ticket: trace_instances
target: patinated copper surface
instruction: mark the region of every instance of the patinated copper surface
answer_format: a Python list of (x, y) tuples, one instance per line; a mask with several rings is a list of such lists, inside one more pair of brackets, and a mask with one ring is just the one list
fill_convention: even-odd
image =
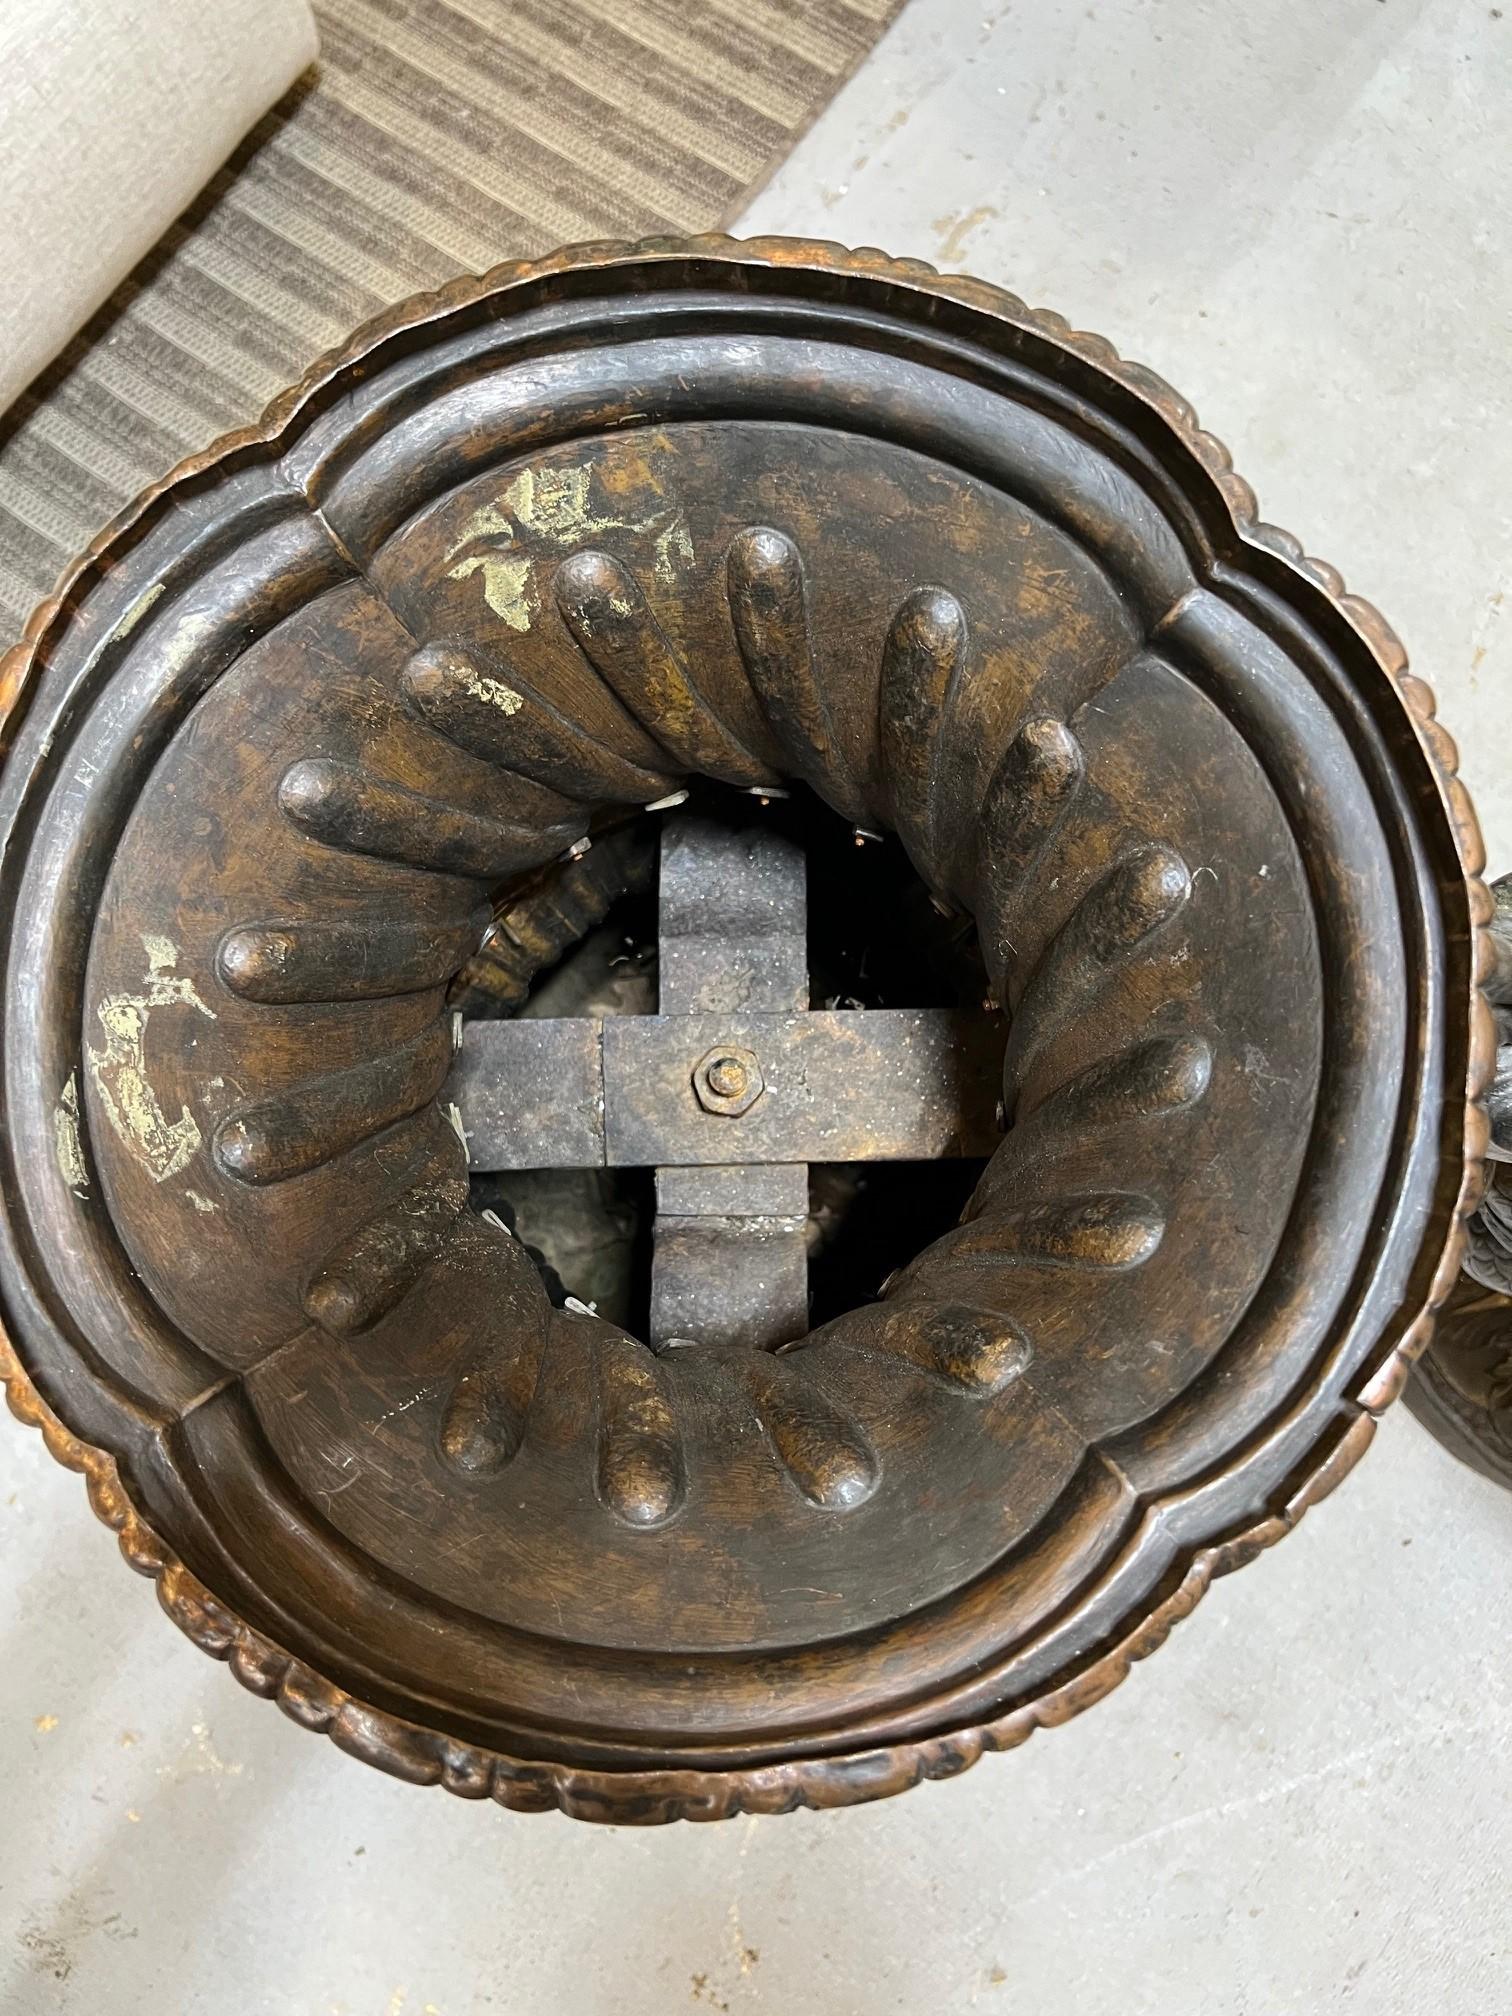
[[(711, 241), (580, 249), (409, 302), (127, 513), (85, 557), (4, 664), (4, 1302), (11, 1404), (75, 1467), (178, 1623), (250, 1686), (369, 1762), (465, 1795), (625, 1822), (851, 1802), (956, 1771), (1106, 1693), (1220, 1574), (1283, 1534), (1362, 1452), (1455, 1277), (1478, 1182), (1493, 1031), (1474, 979), (1490, 903), (1453, 749), (1382, 618), (1255, 512), (1222, 450), (1161, 380), (991, 287), (821, 245)], [(723, 1346), (666, 1353), (551, 1301), (525, 1249), (469, 1208), (465, 1150), (437, 1096), (453, 1063), (452, 978), (487, 986), (483, 932), (582, 839), (703, 775), (746, 791), (799, 783), (860, 829), (895, 834), (938, 903), (973, 917), (991, 995), (1009, 1014), (1004, 1137), (959, 1227), (902, 1263), (884, 1293), (776, 1356)]]

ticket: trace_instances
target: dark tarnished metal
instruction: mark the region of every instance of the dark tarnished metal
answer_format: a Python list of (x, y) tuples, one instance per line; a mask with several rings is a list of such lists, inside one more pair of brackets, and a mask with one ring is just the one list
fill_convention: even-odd
[[(1002, 1138), (996, 1121), (1005, 1030), (996, 1018), (932, 1010), (808, 1011), (801, 1015), (690, 1015), (686, 1032), (670, 1017), (617, 1019), (604, 1025), (607, 1158), (614, 1164), (708, 1165), (717, 1161), (842, 1162), (988, 1155)], [(765, 1091), (740, 1117), (709, 1111), (696, 1090), (693, 1067), (702, 1055), (742, 1048), (758, 1059)]]
[(808, 1163), (986, 1156), (997, 1142), (1004, 1029), (997, 1019), (941, 1011), (790, 1011), (807, 999), (804, 862), (793, 842), (767, 830), (732, 831), (705, 819), (679, 818), (664, 829), (659, 908), (660, 1013), (655, 1016), (494, 1021), (465, 1025), (448, 1090), (473, 1170), (658, 1166), (650, 1341), (688, 1340), (772, 1349), (801, 1335), (807, 1320)]
[[(808, 1326), (808, 1156), (753, 1152), (748, 1122), (767, 1094), (760, 1056), (721, 1028), (704, 1053), (690, 1052), (685, 1025), (711, 1015), (722, 1021), (740, 1011), (759, 1020), (808, 1007), (806, 864), (801, 849), (777, 833), (757, 827), (732, 830), (705, 819), (680, 815), (664, 827), (658, 905), (659, 1016), (655, 1020), (684, 1071), (680, 1087), (720, 1128), (717, 1159), (701, 1163), (701, 1181), (689, 1181), (678, 1158), (636, 1154), (637, 1163), (666, 1163), (658, 1170), (649, 1325), (654, 1348), (679, 1338), (768, 1350), (801, 1336)], [(606, 1034), (605, 1152), (615, 1154), (623, 1113), (650, 1085), (635, 1083), (637, 1061)]]
[(459, 1047), (445, 1095), (467, 1149), (469, 1168), (475, 1171), (600, 1167), (606, 1164), (604, 1122), (603, 1021), (593, 1016), (463, 1023)]
[[(1380, 616), (1274, 527), (1179, 396), (1103, 343), (982, 284), (827, 246), (715, 241), (579, 251), (462, 283), (386, 314), (268, 411), (139, 502), (77, 565), (0, 668), (1, 1371), (182, 1626), (249, 1685), (359, 1757), (463, 1796), (629, 1822), (847, 1803), (950, 1774), (1097, 1700), (1185, 1616), (1209, 1582), (1284, 1534), (1364, 1450), (1454, 1282), (1479, 1186), (1496, 1031), (1474, 987), (1496, 969), (1474, 820), (1430, 700)], [(889, 1015), (935, 899), (980, 959), (979, 986), (1010, 1018), (1000, 1094), (1010, 1125), (948, 1231), (889, 1219), (868, 1289), (778, 1354), (719, 1341), (660, 1351), (600, 1316), (558, 1307), (525, 1243), (474, 1210), (445, 1074), (454, 1001), (495, 1013), (601, 909), (608, 832), (689, 789), (722, 806), (782, 789), (815, 793), (814, 819), (901, 853)], [(765, 917), (750, 934), (668, 933), (689, 971), (676, 1062), (625, 1016), (604, 1032), (608, 1140), (656, 1157), (670, 1274), (695, 1285), (735, 1220), (781, 1219), (819, 1104), (875, 1149), (928, 1103), (865, 1060), (879, 1017), (809, 1012), (798, 965), (786, 1001), (739, 993), (778, 948)], [(701, 1106), (692, 1075), (716, 1044), (756, 1055), (763, 1089), (739, 1116)], [(796, 1268), (773, 1290), (753, 1239), (719, 1278), (797, 1314)], [(468, 961), (488, 912), (520, 933), (506, 957)], [(847, 1201), (863, 1234), (886, 1183)], [(877, 850), (843, 848), (860, 892)], [(842, 1151), (815, 1123), (803, 1153)]]
[(448, 996), (454, 1008), (470, 1016), (495, 1016), (512, 1013), (524, 1003), (535, 975), (549, 966), (605, 916), (611, 905), (628, 890), (646, 887), (653, 868), (654, 844), (647, 836), (632, 827), (606, 833), (577, 858), (559, 865), (540, 883), (512, 897), (490, 922), (475, 950), (456, 975)]
[[(466, 1024), (445, 1096), (460, 1112), (474, 1170), (577, 1166), (713, 1168), (728, 1163), (908, 1161), (989, 1154), (1001, 1138), (997, 1117), (1004, 1030), (996, 1019), (939, 1009), (725, 1015), (568, 1018)], [(708, 1108), (697, 1085), (700, 1060), (736, 1049), (757, 1060), (764, 1090), (741, 1112)]]
[(778, 833), (757, 826), (732, 829), (707, 818), (680, 814), (667, 820), (662, 837), (658, 908), (659, 998), (662, 1015), (795, 1011), (807, 1008), (809, 1000), (806, 869), (802, 850)]

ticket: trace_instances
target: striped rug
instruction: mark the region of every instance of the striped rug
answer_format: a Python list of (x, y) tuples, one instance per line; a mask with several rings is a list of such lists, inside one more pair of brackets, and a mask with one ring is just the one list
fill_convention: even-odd
[(320, 66), (258, 128), (201, 198), (27, 396), (0, 421), (0, 647), (72, 556), (132, 495), (221, 431), (254, 419), (271, 396), (359, 322), (396, 299), (454, 275), (582, 239), (710, 230), (736, 214), (878, 37), (902, 0), (316, 0), (323, 44)]

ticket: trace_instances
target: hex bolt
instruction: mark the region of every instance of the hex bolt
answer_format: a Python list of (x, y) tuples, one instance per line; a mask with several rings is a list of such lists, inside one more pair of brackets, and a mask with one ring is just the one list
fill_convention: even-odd
[(700, 1103), (708, 1112), (734, 1118), (746, 1113), (765, 1091), (765, 1082), (758, 1059), (750, 1050), (731, 1045), (720, 1045), (704, 1054), (695, 1067), (692, 1076), (693, 1089)]
[(707, 1071), (707, 1082), (711, 1090), (719, 1097), (729, 1099), (739, 1098), (747, 1089), (748, 1075), (746, 1068), (737, 1057), (723, 1056), (712, 1061)]

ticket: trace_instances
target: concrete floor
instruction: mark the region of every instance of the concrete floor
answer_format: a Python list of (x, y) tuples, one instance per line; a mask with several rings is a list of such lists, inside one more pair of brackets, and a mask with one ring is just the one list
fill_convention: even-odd
[[(1512, 1500), (1457, 1466), (1399, 1412), (1354, 1477), (1279, 1550), (1217, 1588), (1156, 1659), (1092, 1714), (958, 1780), (867, 1810), (641, 1834), (480, 1810), (366, 1772), (253, 1700), (178, 1637), (32, 1435), (0, 1432), (0, 2007), (8, 2013), (362, 2016), (778, 2010), (825, 2016), (982, 2010), (1006, 2016), (1269, 2016), (1326, 2009), (1501, 2016), (1512, 2006), (1512, 1937), (1503, 1872), (1512, 1853), (1512, 1683), (1504, 1653), (1512, 1563)], [(978, 271), (1101, 331), (1171, 376), (1233, 447), (1268, 511), (1388, 607), (1456, 730), (1499, 866), (1512, 865), (1512, 486), (1512, 275), (1504, 189), (1512, 115), (1512, 9), (1439, 0), (984, 6), (918, 0), (750, 212), (748, 226), (873, 242)]]

